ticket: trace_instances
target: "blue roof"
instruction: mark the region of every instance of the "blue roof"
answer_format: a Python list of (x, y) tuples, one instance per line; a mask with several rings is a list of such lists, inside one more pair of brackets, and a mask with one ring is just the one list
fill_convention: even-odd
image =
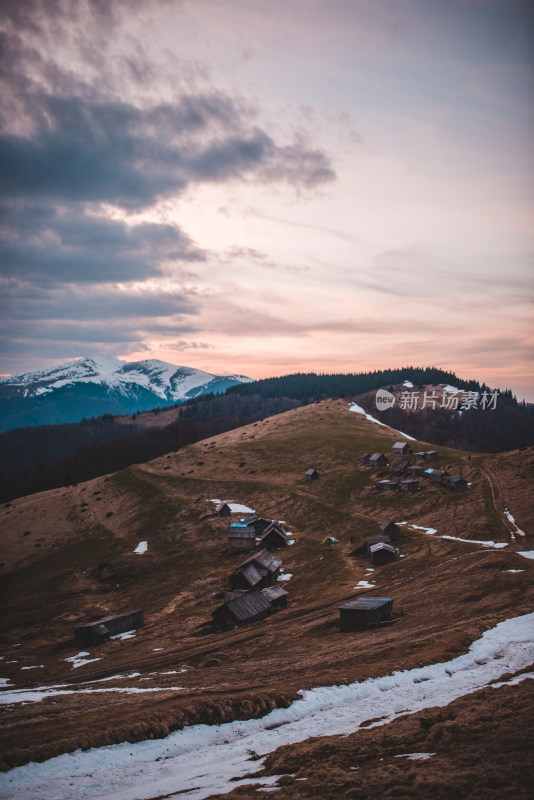
[(248, 526), (244, 523), (231, 523), (230, 527), (237, 528), (247, 528)]
[(431, 468), (429, 468), (425, 470), (425, 473), (431, 473), (435, 471), (435, 469)]

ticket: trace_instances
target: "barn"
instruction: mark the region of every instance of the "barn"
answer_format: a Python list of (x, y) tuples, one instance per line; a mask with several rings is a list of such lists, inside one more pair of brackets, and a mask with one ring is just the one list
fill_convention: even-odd
[(108, 639), (112, 636), (142, 627), (144, 623), (144, 610), (129, 610), (119, 614), (104, 617), (92, 622), (79, 626), (74, 629), (74, 639), (77, 644), (84, 645), (96, 645)]
[(227, 630), (240, 625), (249, 624), (265, 617), (270, 613), (271, 608), (271, 604), (268, 598), (260, 591), (250, 591), (239, 595), (233, 599), (226, 601), (213, 612), (212, 617), (212, 624), (214, 629)]
[(394, 444), (392, 450), (395, 455), (406, 455), (412, 453), (412, 450), (407, 442), (399, 441)]
[(400, 539), (401, 530), (392, 520), (388, 520), (380, 524), (380, 534), (383, 536), (387, 536), (391, 541)]
[(398, 559), (399, 551), (390, 544), (383, 542), (379, 542), (370, 546), (370, 552), (373, 565), (380, 566), (390, 563)]
[(364, 596), (348, 602), (338, 607), (340, 614), (339, 622), (341, 631), (363, 631), (393, 619), (393, 604), (394, 598)]

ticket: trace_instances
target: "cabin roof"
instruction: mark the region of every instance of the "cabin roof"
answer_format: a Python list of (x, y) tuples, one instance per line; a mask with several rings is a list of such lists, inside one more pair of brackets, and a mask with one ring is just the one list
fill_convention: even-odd
[(260, 591), (247, 592), (236, 598), (225, 603), (224, 604), (237, 620), (244, 621), (266, 610), (270, 607), (270, 603), (267, 597)]
[(379, 452), (376, 452), (372, 454), (369, 459), (371, 461), (377, 460), (382, 457), (385, 458), (385, 456), (384, 454)]
[(273, 586), (271, 587), (267, 587), (261, 590), (261, 593), (271, 601), (278, 599), (288, 594), (286, 590), (279, 586)]
[(236, 572), (244, 576), (250, 585), (250, 586), (254, 586), (262, 580), (262, 575), (254, 563), (248, 563), (243, 566), (237, 569)]
[(97, 625), (104, 625), (108, 622), (125, 617), (131, 615), (143, 613), (143, 609), (137, 609), (133, 610), (129, 610), (116, 614), (97, 619), (97, 620), (85, 623), (83, 623), (76, 627), (91, 627)]
[(261, 567), (273, 573), (282, 563), (282, 561), (271, 553), (266, 548), (258, 553), (251, 556), (244, 562), (242, 566), (248, 563), (254, 563), (257, 567)]
[(346, 603), (338, 607), (338, 609), (359, 610), (375, 610), (391, 602), (395, 599), (391, 597), (371, 597), (367, 596), (365, 597), (360, 597)]
[(232, 526), (227, 528), (226, 532), (228, 538), (256, 539), (256, 534), (254, 529), (249, 528), (245, 525), (244, 525), (237, 528), (235, 528)]
[(395, 553), (395, 549), (392, 545), (381, 541), (371, 545), (370, 548), (371, 554), (381, 550), (386, 550)]
[(396, 525), (394, 521), (392, 520), (388, 520), (380, 524), (380, 530), (385, 530), (391, 526), (394, 525), (396, 528)]

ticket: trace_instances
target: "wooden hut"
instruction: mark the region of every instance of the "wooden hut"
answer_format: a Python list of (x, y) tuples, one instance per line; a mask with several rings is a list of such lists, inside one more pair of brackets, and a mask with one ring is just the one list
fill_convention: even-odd
[(366, 541), (367, 543), (367, 552), (370, 553), (371, 546), (372, 546), (378, 543), (390, 543), (391, 541), (389, 536), (385, 535), (375, 536), (367, 537)]
[(438, 451), (436, 450), (429, 450), (424, 453), (425, 460), (430, 461), (436, 460), (438, 457)]
[(362, 464), (368, 464), (370, 459), (371, 455), (370, 453), (365, 453), (361, 456), (361, 460), (360, 458)]
[(444, 479), (448, 477), (449, 473), (444, 470), (435, 470), (428, 475), (429, 479), (432, 483), (441, 484), (443, 483)]
[(251, 556), (237, 568), (230, 577), (230, 583), (233, 589), (242, 589), (263, 588), (275, 581), (280, 572), (280, 568), (282, 561), (265, 549), (260, 552)]
[(398, 482), (384, 479), (385, 480), (375, 481), (373, 486), (381, 491), (393, 491), (397, 489), (399, 485)]
[(399, 473), (405, 473), (410, 465), (409, 461), (402, 459), (398, 459), (392, 463), (391, 467), (392, 471)]
[(413, 478), (403, 479), (399, 484), (399, 490), (407, 492), (414, 492), (420, 490), (420, 485), (418, 480)]
[(275, 521), (273, 521), (265, 530), (261, 537), (261, 545), (269, 550), (271, 550), (287, 546), (287, 536), (285, 531), (280, 524)]
[(262, 589), (262, 594), (266, 597), (270, 604), (272, 611), (276, 611), (286, 607), (287, 603), (287, 591), (279, 586), (273, 586)]
[(224, 603), (215, 610), (212, 615), (213, 621), (213, 628), (218, 629), (227, 630), (240, 625), (249, 624), (265, 617), (270, 613), (271, 605), (267, 597), (260, 591), (248, 591)]
[(96, 645), (108, 639), (112, 636), (142, 627), (144, 623), (144, 610), (129, 610), (119, 614), (107, 616), (86, 624), (74, 628), (74, 639), (77, 644), (84, 645)]
[(234, 523), (226, 528), (226, 532), (228, 544), (228, 548), (231, 550), (253, 550), (256, 546), (256, 533), (253, 526), (248, 526), (244, 523)]
[(383, 542), (379, 542), (370, 546), (370, 552), (373, 565), (380, 566), (393, 562), (399, 557), (399, 551), (390, 544)]
[(388, 466), (388, 462), (386, 456), (382, 453), (374, 453), (370, 456), (368, 461), (369, 465), (377, 467), (384, 467)]
[(306, 480), (311, 481), (319, 479), (319, 473), (314, 469), (308, 469), (306, 472)]
[(466, 490), (468, 487), (468, 482), (459, 475), (449, 475), (443, 479), (442, 484), (448, 488), (452, 490)]
[(364, 596), (348, 602), (338, 607), (340, 614), (339, 624), (342, 631), (362, 631), (393, 619), (393, 598)]
[(223, 517), (229, 517), (231, 514), (231, 510), (229, 504), (225, 502), (220, 502), (216, 507), (216, 512), (218, 516)]
[(252, 515), (241, 520), (249, 526), (253, 526), (256, 532), (256, 536), (259, 537), (271, 523), (273, 520), (262, 518), (257, 515)]
[(392, 450), (395, 455), (406, 455), (412, 453), (412, 450), (407, 442), (399, 441), (394, 444)]
[(380, 532), (381, 536), (387, 536), (392, 541), (400, 539), (401, 530), (392, 520), (388, 520), (380, 524)]
[(424, 472), (424, 467), (419, 465), (411, 465), (407, 468), (406, 473), (412, 477), (416, 477), (418, 478), (423, 476)]

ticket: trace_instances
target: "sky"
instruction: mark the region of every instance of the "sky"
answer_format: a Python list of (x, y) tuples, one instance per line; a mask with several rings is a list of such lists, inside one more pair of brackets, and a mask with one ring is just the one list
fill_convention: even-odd
[(129, 360), (158, 359), (219, 374), (234, 373), (260, 378), (305, 371), (352, 372), (410, 365), (437, 366), (514, 392), (534, 402), (532, 299), (534, 180), (534, 6), (523, 0), (99, 0), (5, 0), (0, 5), (0, 164), (1, 288), (0, 373), (18, 374), (89, 355), (106, 354)]

